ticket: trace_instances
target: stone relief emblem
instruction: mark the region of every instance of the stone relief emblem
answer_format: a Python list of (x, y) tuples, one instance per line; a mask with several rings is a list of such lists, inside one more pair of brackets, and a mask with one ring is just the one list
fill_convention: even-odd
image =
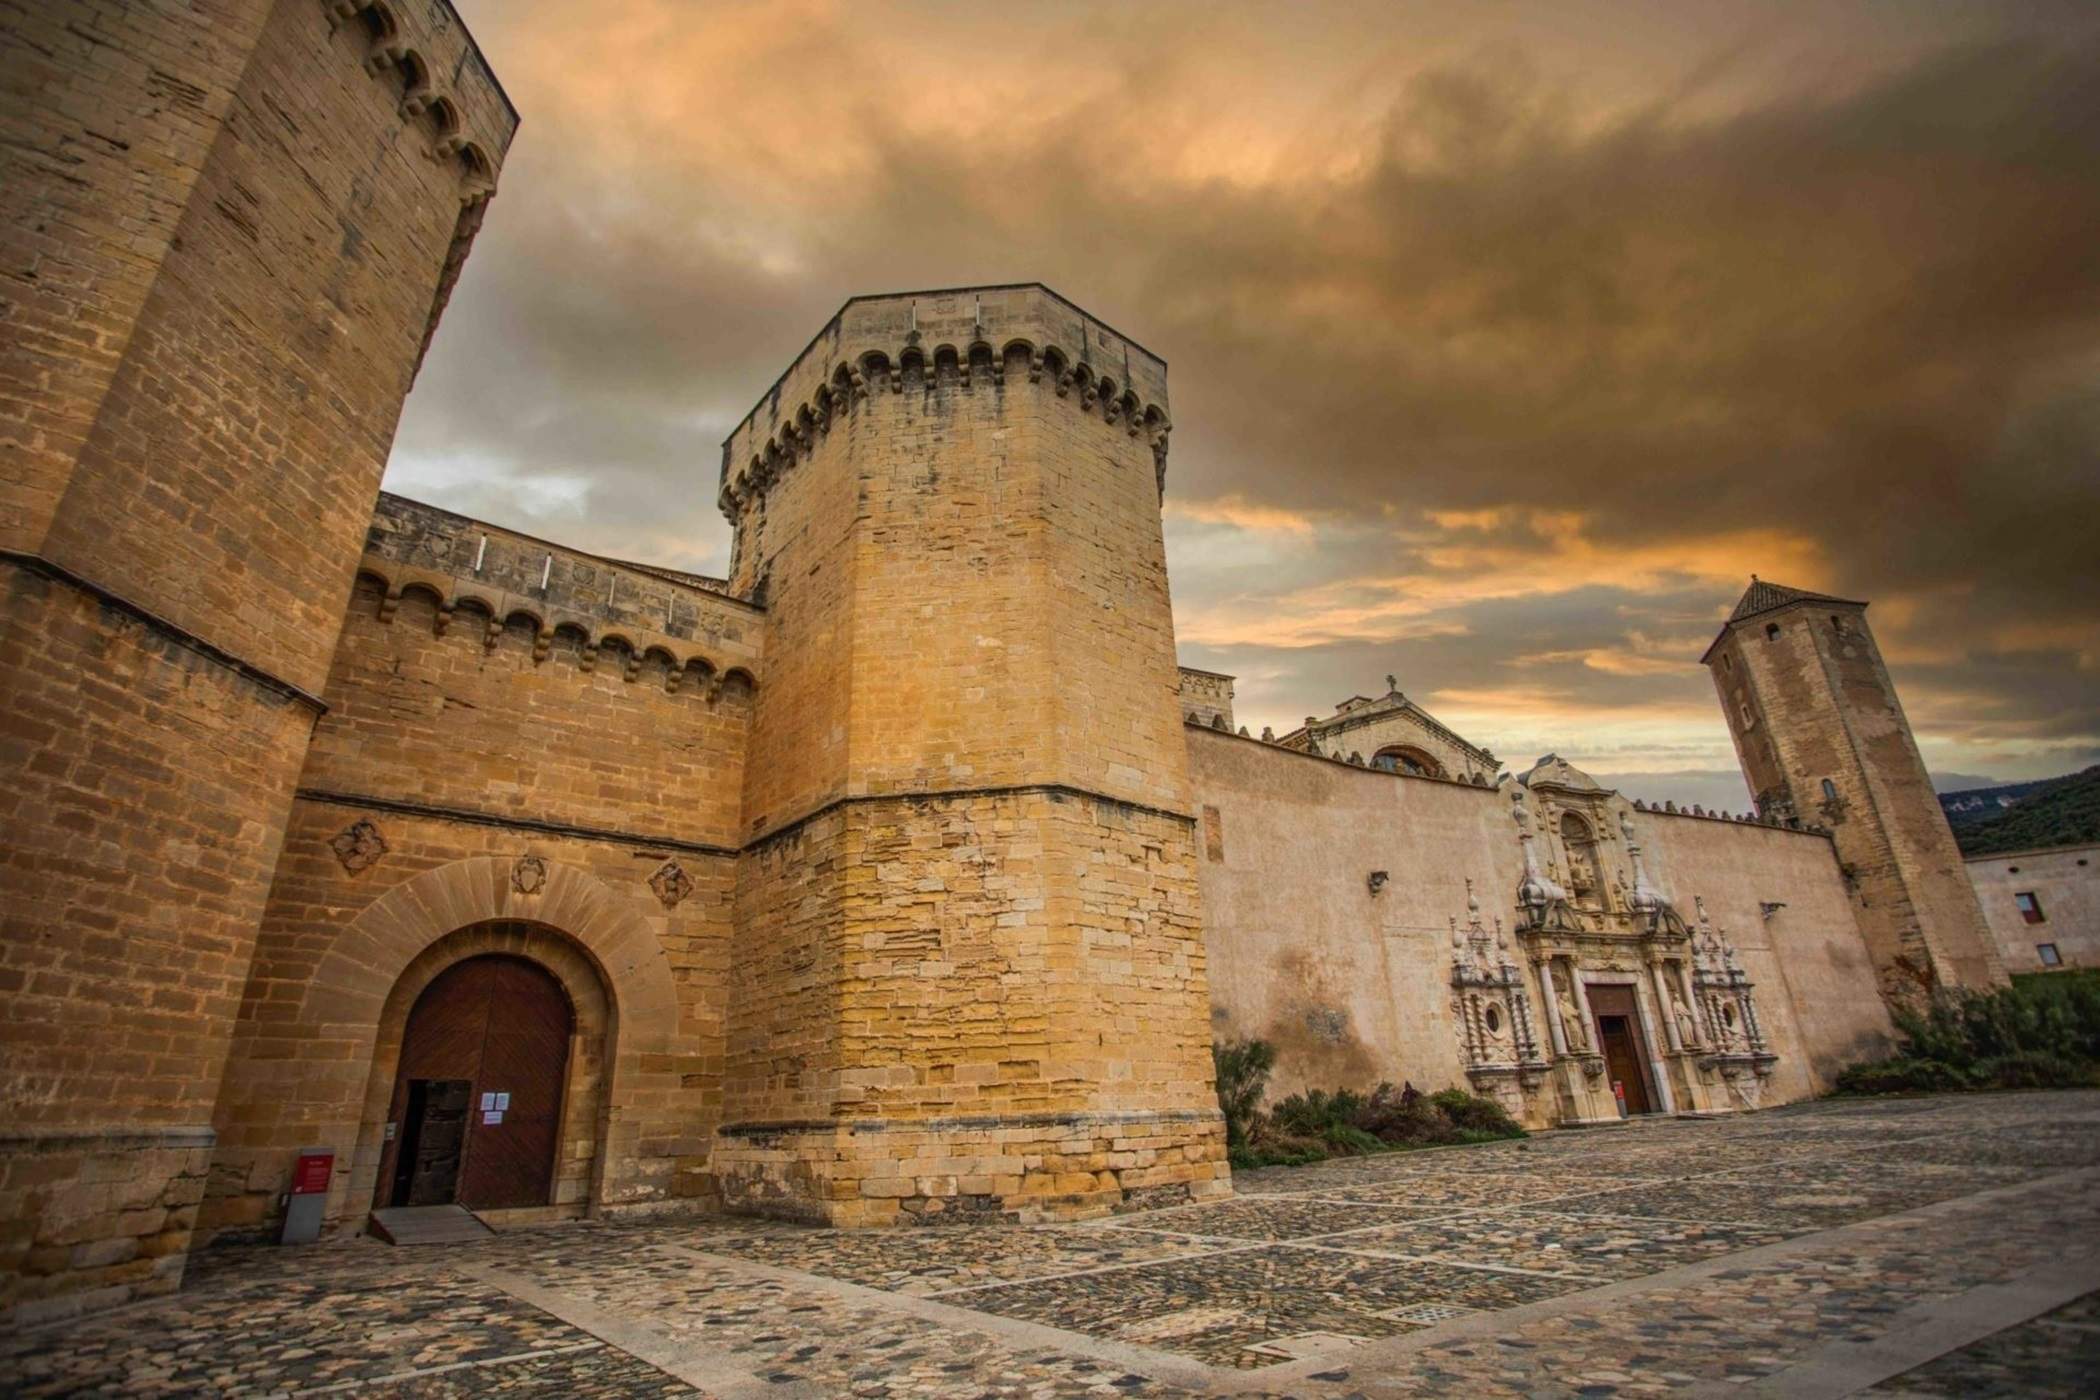
[(692, 892), (695, 884), (675, 859), (668, 859), (649, 877), (648, 885), (667, 909), (675, 907)]
[(539, 893), (544, 887), (546, 879), (546, 865), (543, 859), (529, 855), (520, 857), (513, 865), (511, 879), (513, 889), (520, 894), (530, 895)]
[(329, 844), (346, 871), (355, 874), (375, 864), (389, 849), (380, 831), (371, 821), (361, 819), (331, 839)]

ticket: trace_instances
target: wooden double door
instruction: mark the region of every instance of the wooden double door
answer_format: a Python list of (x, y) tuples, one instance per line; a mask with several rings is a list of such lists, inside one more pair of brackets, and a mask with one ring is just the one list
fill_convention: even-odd
[(536, 1206), (550, 1203), (574, 1016), (566, 991), (548, 971), (525, 958), (491, 955), (467, 959), (443, 971), (424, 991), (409, 1014), (389, 1117), (391, 1139), (382, 1165), (378, 1206), (414, 1206), (456, 1203), (473, 1208)]
[(1609, 1081), (1621, 1087), (1628, 1114), (1644, 1114), (1656, 1111), (1649, 1091), (1648, 1068), (1649, 1057), (1632, 986), (1589, 984), (1584, 989), (1596, 1023), (1597, 1037)]

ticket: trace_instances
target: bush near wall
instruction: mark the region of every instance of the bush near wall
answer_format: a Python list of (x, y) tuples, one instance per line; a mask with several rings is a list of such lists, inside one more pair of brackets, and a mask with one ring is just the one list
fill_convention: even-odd
[(1455, 1088), (1425, 1095), (1411, 1087), (1382, 1083), (1368, 1095), (1350, 1090), (1310, 1090), (1288, 1096), (1266, 1112), (1261, 1107), (1275, 1059), (1274, 1047), (1265, 1041), (1249, 1040), (1213, 1044), (1218, 1098), (1226, 1121), (1229, 1158), (1234, 1168), (1306, 1164), (1338, 1156), (1490, 1141), (1527, 1135), (1497, 1103)]
[(1923, 1008), (1901, 1008), (1893, 1014), (1901, 1041), (1898, 1055), (1850, 1067), (1838, 1076), (1836, 1093), (1853, 1095), (2100, 1086), (2100, 973), (2056, 973), (2016, 977), (2011, 986), (1989, 992), (1941, 991)]

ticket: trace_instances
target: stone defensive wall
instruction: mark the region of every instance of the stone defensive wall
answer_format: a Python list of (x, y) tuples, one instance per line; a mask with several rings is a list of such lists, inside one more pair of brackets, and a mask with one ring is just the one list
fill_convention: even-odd
[(266, 1234), (298, 1150), (323, 1145), (337, 1154), (327, 1218), (353, 1228), (382, 1200), (394, 1169), (387, 1132), (408, 1010), (437, 973), (465, 958), (496, 954), (528, 959), (558, 976), (576, 1017), (554, 1181), (544, 1214), (650, 1208), (715, 1194), (706, 1166), (721, 1104), (724, 1004), (744, 751), (759, 669), (762, 611), (721, 593), (719, 581), (609, 561), (389, 495), (380, 499), (269, 896), (221, 1100), (205, 1228), (237, 1234)]
[[(1201, 824), (1199, 873), (1216, 1035), (1268, 1039), (1280, 1050), (1271, 1098), (1306, 1087), (1367, 1089), (1383, 1080), (1410, 1080), (1422, 1091), (1470, 1085), (1451, 977), (1455, 943), (1475, 898), (1489, 935), (1501, 934), (1524, 969), (1515, 895), (1527, 873), (1508, 779), (1496, 787), (1373, 770), (1190, 724), (1185, 731)], [(1586, 812), (1624, 816), (1643, 850), (1649, 879), (1689, 919), (1699, 906), (1732, 943), (1757, 994), (1765, 1038), (1778, 1057), (1762, 1090), (1765, 1105), (1826, 1091), (1836, 1070), (1886, 1041), (1889, 1027), (1828, 836), (1803, 830), (1633, 807), (1613, 793), (1581, 796)], [(1660, 1060), (1671, 1042), (1651, 983), (1639, 982), (1640, 1012)], [(1605, 878), (1633, 881), (1623, 839), (1614, 831), (1599, 847)], [(1543, 1092), (1529, 1103), (1533, 1127), (1580, 1115)], [(1585, 968), (1610, 969), (1632, 954), (1595, 939)], [(1744, 1108), (1715, 1093), (1716, 1108)], [(1700, 1077), (1688, 1062), (1682, 1076), (1696, 1085)], [(1531, 983), (1531, 1007), (1545, 1000)]]

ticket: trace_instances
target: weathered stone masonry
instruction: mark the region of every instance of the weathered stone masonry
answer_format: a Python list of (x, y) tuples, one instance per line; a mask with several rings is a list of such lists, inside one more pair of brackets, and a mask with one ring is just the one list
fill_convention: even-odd
[(398, 410), (446, 284), (490, 192), (517, 119), (447, 6), (236, 0), (175, 9), (109, 2), (15, 7), (0, 38), (0, 265), (8, 278), (0, 347), (0, 426), (8, 468), (0, 520), (8, 602), (0, 658), (8, 841), (1, 872), (5, 1145), (0, 1154), (0, 1309), (30, 1314), (174, 1286), (202, 1191), (215, 1099), (271, 871)]
[(1039, 286), (852, 300), (725, 446), (723, 502), (737, 529), (733, 581), (768, 606), (767, 676), (755, 712), (745, 798), (748, 850), (740, 873), (725, 1126), (716, 1166), (726, 1199), (741, 1207), (856, 1224), (962, 1209), (1035, 1216), (1103, 1211), (1135, 1197), (1223, 1191), (1222, 1147), (1209, 1075), (1202, 955), (1159, 509), (1167, 426), (1163, 364)]
[[(591, 555), (376, 492), (399, 407), (484, 213), (517, 118), (444, 0), (217, 0), (180, 11), (87, 0), (10, 15), (0, 103), (0, 417), (6, 616), (0, 620), (0, 1054), (0, 1313), (18, 1322), (174, 1286), (193, 1245), (272, 1238), (301, 1149), (331, 1150), (327, 1227), (357, 1230), (423, 1169), (408, 1092), (479, 1071), (421, 1069), (418, 1010), (471, 958), (533, 963), (550, 1039), (528, 1206), (467, 1201), (501, 1225), (594, 1213), (725, 1207), (843, 1225), (1074, 1217), (1229, 1192), (1209, 1051), (1213, 1035), (1263, 1033), (1284, 1046), (1283, 1084), (1471, 1083), (1539, 1124), (1613, 1116), (1608, 1070), (1646, 1086), (1660, 1111), (1729, 1112), (1813, 1091), (1887, 1033), (1874, 969), (1924, 983), (1990, 980), (1943, 876), (1945, 832), (1870, 637), (1835, 642), (1723, 634), (1760, 724), (1743, 760), (1773, 808), (1756, 824), (1632, 805), (1551, 756), (1516, 780), (1396, 691), (1269, 744), (1232, 734), (1232, 677), (1177, 670), (1160, 517), (1170, 425), (1164, 362), (1039, 284), (850, 299), (725, 442), (718, 499), (735, 532), (728, 580)], [(431, 1159), (522, 1153), (490, 1103)], [(1834, 838), (1776, 818), (1828, 773)], [(1602, 1014), (1624, 1022), (1640, 1061), (1607, 1061)]]

